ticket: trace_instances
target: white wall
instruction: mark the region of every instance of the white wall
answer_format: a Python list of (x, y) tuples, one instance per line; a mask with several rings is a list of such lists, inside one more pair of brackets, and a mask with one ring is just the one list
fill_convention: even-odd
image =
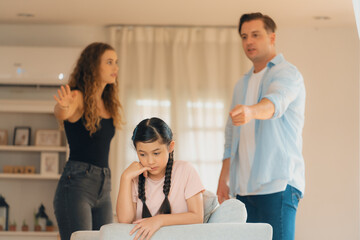
[(359, 103), (359, 41), (357, 37), (356, 28), (344, 27), (343, 28), (283, 29), (278, 31), (278, 40), (277, 44), (279, 52), (284, 53), (285, 57), (299, 68), (304, 77), (307, 93), (303, 151), (306, 165), (306, 190), (304, 199), (300, 203), (298, 210), (296, 236), (296, 240), (323, 239), (359, 239)]
[(89, 44), (96, 41), (108, 42), (109, 38), (106, 28), (98, 26), (78, 25), (65, 25), (43, 24), (34, 25), (18, 24), (0, 24), (0, 45), (19, 46), (47, 46), (70, 47), (84, 47)]

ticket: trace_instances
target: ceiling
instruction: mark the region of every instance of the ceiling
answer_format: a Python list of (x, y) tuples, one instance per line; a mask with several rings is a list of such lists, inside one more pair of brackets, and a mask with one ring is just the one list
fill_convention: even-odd
[[(312, 26), (316, 27), (329, 26), (356, 26), (352, 4), (352, 0), (248, 0), (182, 0), (178, 1), (170, 0), (0, 0), (0, 24), (67, 24), (104, 26), (122, 24), (161, 25), (198, 25), (221, 26), (236, 26), (241, 13), (259, 11), (272, 16), (279, 26)], [(18, 17), (19, 13), (34, 14), (34, 17)], [(315, 20), (317, 16), (331, 18), (328, 20)]]

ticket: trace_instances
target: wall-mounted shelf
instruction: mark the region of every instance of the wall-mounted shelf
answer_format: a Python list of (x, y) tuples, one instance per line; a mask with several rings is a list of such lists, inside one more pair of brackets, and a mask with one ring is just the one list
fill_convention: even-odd
[(41, 231), (37, 232), (33, 231), (0, 231), (0, 236), (37, 236), (41, 237), (48, 236), (57, 236), (58, 234), (58, 232), (56, 231), (51, 232)]
[(68, 149), (64, 146), (23, 146), (5, 145), (0, 145), (0, 151), (4, 151), (31, 152), (66, 152), (67, 150)]
[(59, 179), (61, 175), (59, 174), (53, 175), (35, 174), (28, 174), (10, 173), (0, 173), (0, 179), (21, 179), (38, 180), (57, 180)]
[(12, 231), (1, 231), (0, 234), (0, 240), (53, 240), (57, 239), (58, 234), (57, 230), (56, 232), (38, 232), (30, 231), (26, 232), (18, 231), (10, 232)]

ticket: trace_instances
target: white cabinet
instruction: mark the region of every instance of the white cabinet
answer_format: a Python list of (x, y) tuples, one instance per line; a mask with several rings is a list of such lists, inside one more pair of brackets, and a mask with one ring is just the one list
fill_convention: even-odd
[[(63, 146), (54, 147), (36, 146), (22, 146), (4, 145), (0, 145), (0, 152), (7, 152), (22, 153), (26, 155), (27, 153), (31, 152), (35, 152), (39, 153), (44, 152), (65, 153), (67, 152), (67, 147)], [(41, 173), (39, 169), (36, 169), (36, 173), (34, 174), (23, 174), (5, 173), (1, 172), (0, 175), (0, 179), (57, 179), (61, 178), (59, 173), (55, 175), (47, 175), (41, 174)]]
[[(7, 99), (0, 99), (0, 130), (5, 128), (8, 132), (8, 145), (0, 145), (0, 194), (4, 196), (6, 201), (10, 207), (9, 213), (10, 223), (15, 221), (17, 225), (17, 232), (10, 232), (0, 231), (0, 240), (5, 239), (19, 239), (30, 240), (34, 239), (53, 240), (57, 239), (57, 232), (33, 232), (34, 220), (34, 212), (37, 212), (40, 204), (44, 205), (47, 214), (56, 226), (56, 221), (53, 208), (53, 200), (58, 180), (65, 164), (68, 154), (68, 148), (65, 143), (65, 136), (62, 131), (62, 145), (57, 147), (50, 147), (34, 146), (35, 138), (35, 131), (38, 129), (58, 129), (59, 125), (53, 114), (53, 108), (56, 102), (51, 100)], [(40, 157), (42, 152), (53, 152), (59, 154), (59, 170), (58, 174), (50, 175), (44, 175), (40, 173)], [(14, 128), (18, 126), (24, 126), (31, 127), (31, 133), (30, 146), (13, 146), (13, 140)], [(3, 173), (3, 165), (18, 166), (35, 166), (35, 174), (25, 174)], [(30, 232), (21, 232), (21, 226), (24, 219), (29, 226)], [(3, 98), (5, 94), (0, 92), (0, 98)], [(55, 89), (51, 89), (50, 91), (55, 92)], [(37, 94), (35, 90), (32, 94)]]

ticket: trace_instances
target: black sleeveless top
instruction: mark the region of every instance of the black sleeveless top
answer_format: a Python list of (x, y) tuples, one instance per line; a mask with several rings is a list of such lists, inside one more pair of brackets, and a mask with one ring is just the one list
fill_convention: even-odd
[(101, 119), (100, 124), (100, 129), (93, 133), (91, 137), (89, 131), (85, 127), (83, 121), (85, 120), (81, 117), (77, 122), (73, 123), (65, 120), (64, 125), (65, 130), (70, 149), (69, 161), (78, 161), (92, 164), (102, 168), (109, 167), (108, 160), (110, 144), (111, 140), (115, 133), (115, 129), (112, 118), (108, 119)]

